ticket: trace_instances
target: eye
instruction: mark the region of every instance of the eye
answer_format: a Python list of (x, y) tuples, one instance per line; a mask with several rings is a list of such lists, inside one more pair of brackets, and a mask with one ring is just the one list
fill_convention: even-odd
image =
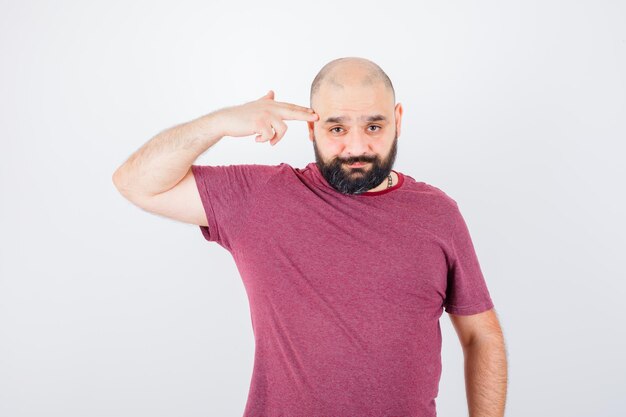
[(379, 131), (381, 128), (380, 126), (376, 125), (371, 125), (369, 126), (370, 128), (373, 127), (378, 128)]
[(338, 129), (343, 129), (340, 127), (334, 127), (329, 130), (334, 133), (338, 133), (340, 132), (336, 132), (333, 130)]

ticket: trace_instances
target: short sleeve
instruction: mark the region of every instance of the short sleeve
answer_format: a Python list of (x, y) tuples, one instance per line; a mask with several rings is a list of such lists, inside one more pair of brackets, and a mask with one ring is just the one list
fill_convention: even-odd
[(208, 226), (199, 226), (202, 234), (207, 241), (216, 242), (228, 250), (232, 250), (233, 239), (236, 234), (257, 194), (268, 181), (271, 176), (277, 172), (280, 166), (276, 165), (242, 164), (244, 165), (226, 165), (218, 166), (192, 165), (191, 168), (207, 219)]
[(455, 201), (451, 217), (451, 231), (448, 248), (448, 270), (446, 294), (444, 304), (445, 312), (460, 315), (470, 315), (489, 310), (494, 306), (483, 275), (467, 225)]

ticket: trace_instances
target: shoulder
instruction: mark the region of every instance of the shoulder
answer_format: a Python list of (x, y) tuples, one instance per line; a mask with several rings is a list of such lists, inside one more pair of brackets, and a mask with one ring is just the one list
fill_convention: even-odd
[(274, 177), (284, 172), (285, 168), (282, 164), (273, 165), (259, 164), (240, 164), (218, 165), (194, 165), (190, 166), (197, 183), (202, 184), (206, 188), (212, 190), (216, 190), (222, 193), (227, 193), (236, 192), (242, 190), (257, 190), (265, 185)]
[(405, 175), (405, 181), (407, 182), (404, 195), (408, 197), (408, 205), (414, 210), (418, 211), (420, 215), (425, 221), (429, 222), (444, 235), (450, 235), (462, 217), (457, 201), (448, 193), (440, 187), (427, 182), (414, 180), (412, 177)]
[(442, 209), (455, 210), (458, 208), (456, 200), (440, 188), (432, 184), (422, 181), (417, 181), (412, 177), (406, 174), (403, 174), (406, 185), (405, 190), (410, 192), (421, 199), (425, 200), (429, 203)]
[(193, 164), (191, 167), (194, 174), (205, 175), (215, 175), (238, 176), (270, 176), (280, 172), (284, 164), (283, 163), (275, 165), (255, 164), (238, 164), (216, 165), (201, 165)]

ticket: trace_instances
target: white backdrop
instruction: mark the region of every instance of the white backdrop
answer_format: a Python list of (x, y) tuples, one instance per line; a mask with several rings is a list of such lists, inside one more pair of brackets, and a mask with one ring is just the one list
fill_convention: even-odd
[[(622, 306), (626, 296), (624, 203), (626, 108), (626, 4), (620, 1), (561, 1), (277, 2), (190, 1), (156, 2), (0, 1), (0, 188), (0, 415), (8, 417), (37, 416), (241, 416), (246, 402), (253, 363), (253, 336), (246, 293), (229, 252), (203, 239), (198, 227), (144, 212), (125, 200), (112, 185), (111, 174), (128, 156), (158, 132), (222, 107), (254, 100), (273, 88), (277, 100), (307, 105), (310, 82), (324, 63), (341, 56), (364, 56), (379, 64), (391, 78), (405, 113), (395, 169), (440, 188), (457, 201), (465, 217), (506, 338), (509, 363), (508, 416), (622, 416), (626, 407), (625, 321)], [(247, 138), (225, 138), (198, 159), (200, 164), (281, 163), (301, 167), (315, 159), (304, 122), (288, 121), (289, 131), (276, 147)], [(446, 313), (440, 319), (444, 334), (438, 415), (466, 416), (462, 350)]]

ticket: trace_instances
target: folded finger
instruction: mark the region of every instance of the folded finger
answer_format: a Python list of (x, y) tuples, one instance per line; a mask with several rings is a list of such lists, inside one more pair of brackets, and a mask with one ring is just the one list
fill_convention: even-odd
[(275, 132), (272, 129), (272, 127), (270, 123), (264, 123), (264, 125), (260, 128), (257, 136), (255, 140), (263, 142), (270, 140), (275, 136)]
[(287, 130), (287, 126), (282, 120), (276, 119), (272, 121), (272, 126), (276, 133), (275, 137), (269, 142), (272, 146), (274, 145), (283, 137)]

